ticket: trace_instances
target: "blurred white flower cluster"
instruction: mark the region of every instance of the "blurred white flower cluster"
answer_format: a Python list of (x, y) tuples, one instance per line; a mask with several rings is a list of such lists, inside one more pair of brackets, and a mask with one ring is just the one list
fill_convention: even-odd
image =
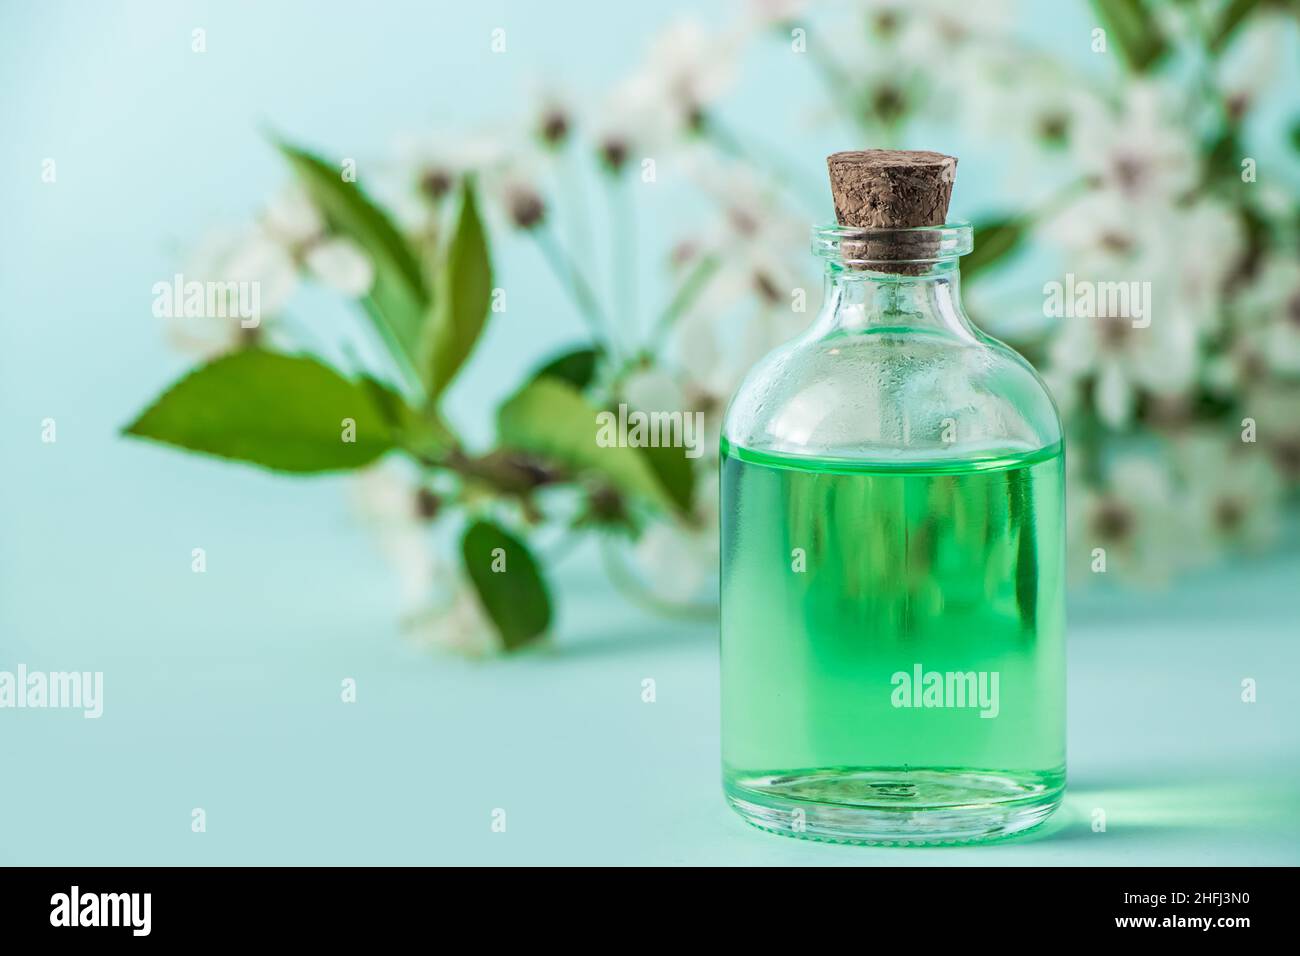
[[(532, 241), (590, 331), (590, 343), (553, 366), (601, 407), (702, 411), (707, 433), (701, 458), (652, 463), (679, 506), (671, 516), (645, 517), (608, 488), (592, 489), (569, 519), (624, 539), (644, 597), (661, 606), (692, 608), (713, 592), (717, 563), (717, 435), (726, 402), (753, 361), (809, 324), (818, 302), (806, 235), (823, 211), (776, 148), (728, 123), (724, 100), (744, 82), (743, 57), (760, 43), (789, 49), (788, 69), (810, 73), (824, 93), (814, 101), (773, 104), (772, 129), (810, 121), (832, 125), (846, 145), (927, 148), (937, 130), (955, 129), (1006, 172), (1015, 203), (976, 228), (976, 256), (964, 271), (978, 322), (1015, 345), (1042, 370), (1060, 405), (1069, 435), (1071, 568), (1085, 578), (1103, 548), (1109, 576), (1128, 583), (1158, 581), (1231, 552), (1264, 546), (1277, 534), (1281, 504), (1300, 478), (1300, 263), (1297, 250), (1296, 156), (1256, 165), (1251, 115), (1278, 83), (1272, 70), (1296, 45), (1296, 18), (1267, 7), (1229, 20), (1223, 4), (1190, 0), (1153, 11), (1138, 35), (1111, 24), (1088, 70), (1074, 68), (1080, 57), (1032, 46), (1017, 27), (1021, 7), (1008, 1), (864, 0), (819, 6), (797, 0), (753, 0), (723, 28), (680, 19), (649, 40), (643, 60), (591, 102), (574, 103), (548, 90), (516, 124), (469, 134), (438, 129), (405, 140), (373, 190), (418, 249), (435, 250), (447, 230), (447, 198), (471, 174), (484, 197), (491, 233), (510, 230)], [(362, 503), (403, 580), (412, 629), (463, 653), (496, 650), (490, 624), (460, 569), (440, 558), (431, 528), (442, 515), (423, 475), (384, 468), (363, 479)], [(208, 245), (208, 270), (217, 278), (261, 278), (266, 311), (277, 314), (303, 275), (359, 297), (375, 279), (363, 249), (332, 236), (299, 192), (272, 203), (249, 230)], [(635, 186), (669, 172), (692, 189), (677, 241), (660, 255), (662, 283), (645, 289), (640, 263), (657, 251), (636, 247), (638, 219), (669, 213)], [(1142, 282), (1150, 291), (1150, 313), (1088, 311), (1045, 317), (1041, 288), (1069, 274), (1082, 282)], [(238, 335), (196, 338), (185, 332), (177, 341), (207, 354), (248, 344)], [(1048, 255), (1016, 256), (1028, 244)]]
[(328, 235), (323, 217), (300, 187), (294, 185), (271, 199), (256, 220), (244, 227), (212, 233), (195, 249), (184, 271), (185, 276), (224, 282), (254, 282), (260, 290), (260, 321), (254, 328), (241, 328), (240, 323), (222, 318), (204, 318), (198, 321), (182, 314), (168, 321), (167, 333), (174, 345), (201, 358), (210, 358), (233, 349), (248, 346), (275, 332), (277, 321), (303, 278), (309, 278), (353, 299), (366, 295), (374, 280), (373, 267), (365, 251), (349, 239)]
[[(1006, 169), (1012, 206), (986, 224), (976, 220), (976, 243), (997, 232), (999, 254), (964, 270), (978, 321), (1022, 350), (1044, 374), (1061, 407), (1069, 443), (1071, 569), (1077, 582), (1100, 570), (1129, 585), (1165, 582), (1180, 571), (1271, 544), (1285, 519), (1281, 506), (1300, 480), (1300, 258), (1299, 147), (1256, 154), (1257, 110), (1269, 97), (1286, 99), (1278, 69), (1297, 50), (1297, 16), (1279, 9), (1201, 2), (1116, 5), (1139, 19), (1134, 23), (1108, 23), (1100, 6), (1091, 9), (1103, 28), (1078, 42), (1092, 57), (1066, 56), (1024, 40), (1015, 15), (1042, 13), (1029, 5), (865, 0), (828, 11), (805, 4), (755, 1), (755, 20), (781, 43), (800, 32), (834, 109), (829, 119), (856, 127), (868, 146), (930, 147), (920, 131), (952, 124)], [(1092, 307), (1048, 312), (1047, 287), (1067, 280), (1099, 290), (1123, 283), (1144, 291), (1147, 301), (1097, 298)], [(1015, 288), (1018, 281), (1028, 292), (987, 294), (989, 287)], [(1024, 245), (1036, 249), (1033, 258), (1015, 256)]]

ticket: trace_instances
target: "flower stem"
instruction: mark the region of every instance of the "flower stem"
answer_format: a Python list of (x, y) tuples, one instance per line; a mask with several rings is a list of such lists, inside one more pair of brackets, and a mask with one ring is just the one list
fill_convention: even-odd
[(577, 306), (594, 340), (607, 348), (611, 353), (615, 353), (614, 343), (599, 303), (591, 287), (550, 230), (543, 224), (529, 230), (548, 264)]
[(614, 298), (622, 314), (620, 320), (628, 330), (636, 330), (636, 248), (635, 239), (637, 234), (634, 197), (625, 178), (606, 175), (606, 180), (609, 209), (610, 237), (614, 274)]
[(682, 281), (677, 290), (654, 324), (648, 344), (646, 349), (653, 354), (661, 347), (675, 324), (701, 293), (720, 266), (721, 260), (719, 254), (709, 254), (700, 258)]
[(568, 529), (560, 538), (540, 553), (548, 565), (554, 565), (558, 564), (571, 554), (575, 548), (582, 540), (581, 536)]
[(804, 170), (792, 165), (770, 148), (765, 148), (761, 155), (742, 141), (740, 137), (719, 122), (715, 116), (711, 115), (703, 122), (702, 133), (724, 153), (737, 160), (764, 171), (769, 179), (787, 191), (790, 197), (802, 205), (810, 202), (815, 206), (824, 205), (824, 199), (819, 189), (813, 187), (807, 178)]
[(559, 190), (567, 200), (566, 206), (573, 212), (568, 222), (569, 242), (578, 257), (587, 258), (591, 251), (591, 222), (588, 210), (587, 193), (581, 171), (574, 157), (574, 150), (570, 148), (565, 150), (565, 154), (556, 172)]

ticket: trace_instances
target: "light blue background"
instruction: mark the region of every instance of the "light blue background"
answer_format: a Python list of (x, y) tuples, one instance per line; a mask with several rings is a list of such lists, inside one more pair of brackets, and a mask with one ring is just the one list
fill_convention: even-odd
[[(1036, 838), (983, 850), (877, 851), (794, 843), (747, 829), (723, 807), (717, 781), (716, 649), (714, 629), (650, 619), (615, 598), (581, 552), (556, 572), (563, 597), (555, 647), (517, 659), (480, 665), (431, 656), (403, 644), (396, 629), (397, 586), (334, 480), (293, 481), (119, 439), (117, 429), (186, 365), (166, 348), (150, 309), (152, 284), (176, 271), (179, 249), (209, 227), (250, 215), (285, 173), (257, 131), (268, 124), (331, 154), (382, 158), (396, 135), (429, 124), (466, 127), (522, 113), (541, 74), (577, 94), (602, 89), (640, 59), (646, 39), (684, 4), (353, 4), (7, 3), (0, 14), (0, 161), (4, 212), (0, 244), (0, 426), (5, 454), (0, 500), (0, 669), (104, 671), (106, 712), (97, 722), (61, 711), (0, 711), (0, 863), (556, 863), (1297, 862), (1300, 779), (1296, 553), (1203, 576), (1166, 595), (1091, 596), (1071, 609), (1071, 798), (1054, 823)], [(541, 355), (582, 333), (532, 249), (505, 241), (496, 258), (513, 296), (453, 396), (452, 414), (481, 435), (491, 407)], [(846, 133), (795, 126), (795, 104), (814, 101), (815, 82), (777, 45), (746, 60), (741, 88), (724, 102), (728, 120), (806, 160), (811, 178)], [(998, 207), (1009, 195), (996, 159), (936, 130), (925, 144), (964, 156), (956, 216)], [(1024, 28), (1068, 55), (1086, 55), (1087, 13), (1040, 5)], [(650, 250), (693, 211), (677, 197), (643, 227)], [(1240, 678), (1260, 680), (1259, 703), (1238, 703)], [(304, 306), (335, 322), (338, 305), (308, 296)], [(488, 34), (505, 26), (509, 54), (490, 55)], [(190, 549), (207, 548), (209, 573), (191, 574)], [(1095, 835), (1087, 823), (1094, 807), (1108, 811), (1108, 832)], [(358, 680), (358, 704), (339, 703), (342, 678)], [(207, 28), (208, 53), (190, 53), (190, 30)], [(208, 833), (190, 832), (191, 807), (208, 811)], [(642, 678), (658, 681), (658, 703), (640, 703)], [(509, 812), (506, 834), (488, 830), (493, 807)], [(58, 161), (57, 185), (40, 183), (43, 158)], [(44, 418), (57, 419), (58, 443), (39, 442)], [(647, 260), (642, 288), (652, 288), (657, 262)]]

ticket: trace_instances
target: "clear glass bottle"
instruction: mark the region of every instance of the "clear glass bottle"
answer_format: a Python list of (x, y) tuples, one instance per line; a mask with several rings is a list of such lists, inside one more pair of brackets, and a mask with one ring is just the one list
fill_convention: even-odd
[(972, 227), (958, 223), (936, 227), (876, 230), (830, 227), (814, 231), (814, 252), (825, 260), (825, 303), (808, 332), (760, 360), (734, 395), (723, 424), (721, 492), (721, 650), (723, 775), (726, 799), (748, 821), (771, 831), (817, 839), (875, 843), (942, 843), (992, 839), (1027, 829), (1047, 818), (1062, 798), (1065, 771), (1064, 484), (1062, 431), (1055, 405), (1034, 369), (1013, 350), (975, 328), (960, 303), (959, 257), (972, 249)]

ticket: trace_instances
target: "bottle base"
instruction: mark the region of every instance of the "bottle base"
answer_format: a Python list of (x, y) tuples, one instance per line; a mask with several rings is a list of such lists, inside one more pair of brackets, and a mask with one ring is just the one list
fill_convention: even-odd
[(997, 772), (961, 769), (836, 768), (775, 774), (726, 773), (723, 790), (729, 803), (744, 820), (766, 831), (796, 838), (871, 845), (937, 845), (988, 842), (1020, 834), (1044, 822), (1059, 805), (1064, 791), (1064, 773)]

